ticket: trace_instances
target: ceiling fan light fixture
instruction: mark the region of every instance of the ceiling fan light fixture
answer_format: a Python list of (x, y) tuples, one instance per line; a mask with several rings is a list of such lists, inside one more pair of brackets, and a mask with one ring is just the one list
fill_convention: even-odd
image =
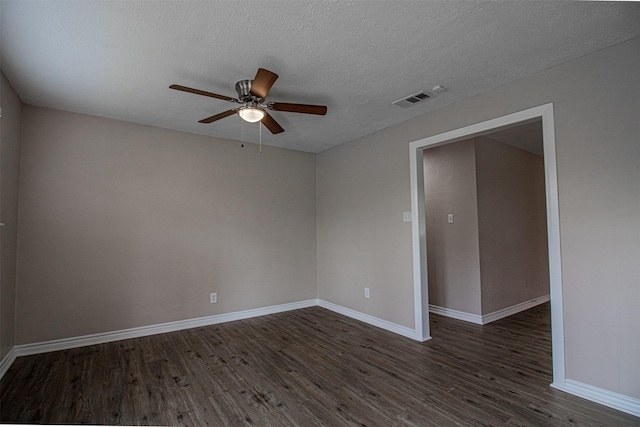
[(264, 102), (274, 82), (279, 78), (277, 74), (263, 68), (259, 68), (253, 81), (247, 79), (238, 81), (235, 86), (238, 98), (232, 98), (227, 96), (175, 84), (169, 85), (170, 89), (218, 99), (234, 103), (236, 107), (201, 120), (197, 123), (209, 124), (233, 115), (237, 114), (245, 121), (253, 123), (260, 122), (274, 135), (284, 132), (282, 127), (266, 110), (318, 115), (325, 115), (327, 111), (327, 106), (276, 102)]
[(242, 119), (248, 122), (254, 123), (262, 120), (266, 115), (265, 111), (259, 108), (249, 107), (244, 107), (239, 110), (238, 113)]

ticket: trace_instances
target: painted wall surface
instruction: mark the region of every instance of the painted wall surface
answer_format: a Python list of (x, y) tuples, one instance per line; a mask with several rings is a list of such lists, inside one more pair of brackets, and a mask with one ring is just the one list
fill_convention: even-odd
[[(549, 279), (546, 228), (546, 214), (543, 158), (500, 142), (481, 136), (424, 150), (425, 215), (426, 221), (429, 292), (429, 304), (477, 315), (486, 315), (549, 294)], [(448, 223), (447, 214), (454, 214), (454, 223)]]
[[(424, 150), (425, 216), (426, 222), (429, 295), (429, 304), (472, 314), (482, 315), (481, 304), (481, 284), (476, 171), (475, 139), (471, 139)], [(448, 223), (448, 214), (454, 214), (454, 224)]]
[(18, 194), (20, 151), (20, 135), (22, 111), (22, 103), (2, 73), (0, 73), (0, 99), (2, 110), (2, 116), (0, 120), (0, 222), (5, 224), (0, 230), (0, 359), (7, 355), (15, 343), (16, 273)]
[(480, 259), (482, 313), (486, 315), (544, 295), (549, 295), (549, 276), (547, 243), (544, 165), (542, 157), (483, 136), (475, 138)]
[[(411, 249), (410, 241), (411, 223), (403, 221), (403, 211), (411, 211), (408, 187), (408, 145), (389, 143), (397, 140), (397, 130), (383, 130), (372, 135), (365, 140), (348, 143), (338, 148), (325, 151), (317, 155), (317, 172), (318, 298), (404, 326), (413, 327), (414, 317), (411, 307), (413, 299)], [(370, 287), (370, 299), (364, 299), (364, 287)], [(373, 148), (373, 153), (366, 152)]]
[[(571, 379), (638, 399), (640, 394), (640, 288), (640, 137), (640, 42), (638, 38), (552, 68), (486, 93), (435, 111), (319, 154), (317, 162), (318, 210), (318, 293), (324, 299), (413, 328), (413, 294), (410, 227), (397, 219), (410, 205), (409, 158), (408, 146), (410, 142), (551, 102), (554, 106), (563, 284), (566, 376)], [(371, 300), (362, 299), (362, 286), (373, 286)]]
[[(23, 109), (22, 161), (20, 175), (20, 233), (19, 237), (17, 345), (163, 323), (316, 298), (316, 250), (315, 155), (268, 147), (260, 155), (255, 145), (233, 142), (107, 119), (27, 106)], [(218, 304), (209, 304), (209, 292), (218, 292)]]

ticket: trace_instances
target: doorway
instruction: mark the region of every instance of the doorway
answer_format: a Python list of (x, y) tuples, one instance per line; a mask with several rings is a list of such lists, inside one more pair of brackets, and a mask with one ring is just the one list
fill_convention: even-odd
[(546, 198), (549, 277), (551, 309), (552, 358), (553, 368), (553, 384), (563, 384), (565, 378), (561, 264), (557, 177), (555, 150), (555, 136), (553, 118), (553, 104), (543, 105), (412, 142), (410, 146), (411, 206), (413, 220), (412, 225), (412, 237), (415, 327), (415, 339), (422, 341), (430, 339), (427, 258), (425, 211), (423, 150), (455, 142), (541, 120), (544, 156), (545, 194)]

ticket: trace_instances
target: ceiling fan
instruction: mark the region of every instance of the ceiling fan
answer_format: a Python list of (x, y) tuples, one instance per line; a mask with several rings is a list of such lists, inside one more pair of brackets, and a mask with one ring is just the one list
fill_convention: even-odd
[(325, 115), (327, 111), (327, 106), (274, 102), (263, 103), (270, 89), (277, 79), (278, 75), (266, 69), (259, 68), (253, 80), (240, 80), (234, 85), (238, 95), (238, 99), (230, 97), (174, 84), (170, 86), (170, 89), (193, 93), (239, 104), (242, 105), (201, 120), (198, 122), (208, 124), (237, 113), (240, 117), (249, 122), (261, 122), (273, 135), (285, 131), (281, 126), (266, 110), (319, 115)]

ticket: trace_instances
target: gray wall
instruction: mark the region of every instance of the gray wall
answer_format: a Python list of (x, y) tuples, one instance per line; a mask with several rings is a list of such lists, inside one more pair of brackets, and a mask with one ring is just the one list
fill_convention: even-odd
[[(481, 297), (481, 284), (476, 170), (475, 138), (424, 150), (425, 217), (426, 221), (429, 294), (429, 303), (436, 306), (482, 316)], [(454, 224), (448, 224), (447, 214), (454, 214)]]
[[(425, 209), (429, 292), (429, 304), (477, 315), (486, 315), (549, 294), (549, 279), (546, 228), (546, 213), (543, 158), (484, 136), (424, 150)], [(454, 224), (448, 223), (447, 214), (454, 214)]]
[[(401, 212), (410, 209), (409, 150), (410, 142), (550, 102), (554, 103), (563, 283), (566, 375), (570, 379), (640, 399), (640, 372), (637, 356), (640, 352), (640, 262), (640, 128), (640, 43), (638, 38), (555, 67), (467, 100), (457, 103), (319, 154), (317, 162), (318, 207), (318, 293), (324, 299), (410, 327), (414, 327), (410, 227), (400, 222)], [(371, 299), (365, 302), (361, 288), (372, 285)]]
[(0, 96), (2, 111), (0, 123), (0, 221), (6, 224), (0, 229), (0, 359), (7, 355), (15, 344), (16, 270), (18, 198), (18, 188), (20, 153), (20, 138), (22, 103), (2, 73), (0, 73)]
[[(403, 221), (403, 211), (411, 211), (408, 187), (408, 145), (401, 142), (397, 145), (390, 142), (398, 142), (398, 128), (391, 128), (371, 135), (365, 139), (345, 144), (317, 155), (317, 174), (318, 298), (404, 326), (413, 327), (413, 299), (411, 245), (411, 223)], [(364, 299), (364, 287), (370, 288), (370, 299)]]
[(549, 280), (544, 169), (543, 158), (486, 137), (477, 137), (475, 141), (479, 236), (482, 314), (485, 315), (549, 294)]
[[(23, 109), (22, 161), (20, 175), (20, 226), (18, 260), (17, 345), (123, 329), (306, 300), (316, 298), (316, 250), (315, 155), (268, 147), (260, 155), (256, 146), (194, 135), (108, 119), (27, 106)], [(209, 304), (209, 292), (218, 292), (218, 304)]]

